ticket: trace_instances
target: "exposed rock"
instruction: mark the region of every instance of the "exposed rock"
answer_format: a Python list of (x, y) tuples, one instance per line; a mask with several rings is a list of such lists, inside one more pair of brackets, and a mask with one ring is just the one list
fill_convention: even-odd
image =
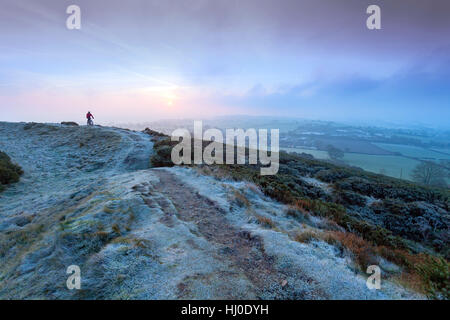
[(72, 126), (79, 126), (78, 123), (74, 122), (61, 122), (61, 125)]

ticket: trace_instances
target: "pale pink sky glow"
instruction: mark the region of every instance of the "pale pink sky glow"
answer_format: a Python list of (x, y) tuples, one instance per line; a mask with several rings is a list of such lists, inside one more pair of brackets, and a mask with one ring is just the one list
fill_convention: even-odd
[(398, 121), (408, 123), (425, 120), (432, 125), (448, 126), (450, 117), (450, 21), (448, 17), (450, 2), (446, 0), (376, 0), (382, 10), (382, 29), (374, 31), (366, 28), (368, 0), (127, 0), (76, 0), (82, 11), (82, 30), (67, 30), (66, 25), (66, 8), (74, 2), (67, 0), (12, 0), (2, 2), (0, 19), (0, 121), (84, 121), (84, 113), (90, 108), (99, 123), (124, 122), (142, 122), (167, 118), (205, 117), (236, 114), (300, 117), (328, 120)]

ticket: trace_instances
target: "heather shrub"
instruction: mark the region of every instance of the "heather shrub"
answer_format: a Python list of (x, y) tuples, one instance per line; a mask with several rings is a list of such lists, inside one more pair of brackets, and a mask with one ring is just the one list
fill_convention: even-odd
[(427, 255), (425, 259), (420, 263), (415, 266), (416, 271), (422, 278), (424, 282), (426, 292), (430, 297), (440, 299), (450, 299), (450, 265), (445, 259), (438, 257), (434, 257)]
[(6, 186), (6, 185), (17, 182), (19, 181), (20, 177), (23, 173), (23, 171), (20, 166), (11, 162), (11, 158), (5, 153), (0, 151), (0, 192), (4, 190)]

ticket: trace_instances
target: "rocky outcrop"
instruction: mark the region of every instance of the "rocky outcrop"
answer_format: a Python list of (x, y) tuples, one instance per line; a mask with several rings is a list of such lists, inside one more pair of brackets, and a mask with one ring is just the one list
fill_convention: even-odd
[(78, 123), (69, 121), (70, 122), (61, 122), (61, 125), (72, 126), (79, 126)]

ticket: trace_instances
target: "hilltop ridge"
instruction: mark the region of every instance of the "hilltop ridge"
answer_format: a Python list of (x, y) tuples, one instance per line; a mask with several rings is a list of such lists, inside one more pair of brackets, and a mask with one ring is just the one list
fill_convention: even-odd
[[(299, 237), (303, 234), (331, 230), (346, 232), (343, 228), (324, 218), (292, 211), (292, 207), (267, 196), (260, 186), (250, 181), (238, 181), (225, 176), (221, 178), (200, 169), (183, 167), (151, 168), (149, 158), (157, 153), (153, 141), (161, 140), (145, 133), (106, 127), (70, 127), (44, 124), (0, 123), (0, 148), (24, 169), (24, 177), (0, 195), (0, 297), (6, 299), (297, 299), (421, 299), (426, 297), (391, 281), (384, 281), (381, 290), (368, 290), (365, 275), (359, 271), (352, 255), (344, 249), (318, 238), (303, 242)], [(68, 290), (66, 269), (70, 265), (81, 266), (82, 290)], [(388, 274), (400, 274), (401, 268), (381, 258), (378, 262)], [(309, 183), (322, 186), (318, 180), (312, 179)]]

